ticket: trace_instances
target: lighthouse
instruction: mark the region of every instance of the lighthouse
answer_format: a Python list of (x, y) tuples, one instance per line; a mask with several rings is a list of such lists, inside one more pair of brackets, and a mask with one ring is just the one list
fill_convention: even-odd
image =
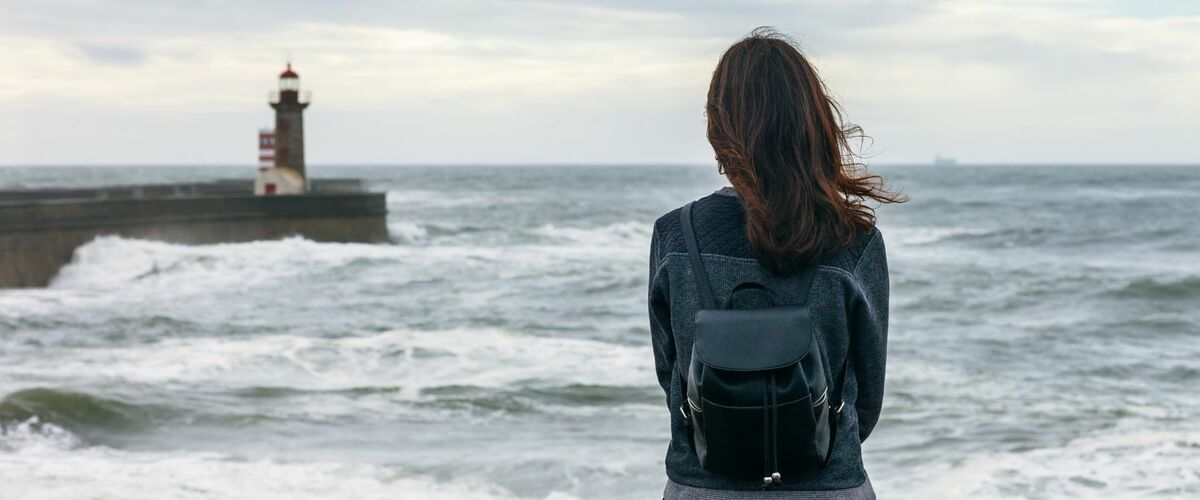
[[(304, 145), (303, 112), (310, 104), (310, 96), (308, 92), (301, 94), (299, 86), (299, 76), (288, 61), (285, 71), (280, 74), (278, 90), (270, 93), (269, 104), (275, 111), (275, 130), (262, 130), (259, 134), (259, 173), (255, 185), (255, 194), (262, 195), (301, 194), (307, 191), (308, 179), (306, 173)], [(264, 168), (273, 163), (273, 168)]]
[(307, 91), (302, 97), (299, 85), (299, 75), (292, 69), (290, 61), (284, 72), (279, 75), (279, 90), (271, 95), (270, 104), (276, 113), (275, 128), (275, 166), (290, 169), (306, 179), (304, 148), (303, 112), (308, 106), (310, 100)]

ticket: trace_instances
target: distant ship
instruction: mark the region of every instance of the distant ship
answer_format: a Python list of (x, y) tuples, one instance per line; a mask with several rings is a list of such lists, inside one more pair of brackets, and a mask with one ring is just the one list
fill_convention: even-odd
[(934, 164), (936, 166), (957, 166), (957, 159), (952, 157), (944, 157), (939, 154), (935, 155)]

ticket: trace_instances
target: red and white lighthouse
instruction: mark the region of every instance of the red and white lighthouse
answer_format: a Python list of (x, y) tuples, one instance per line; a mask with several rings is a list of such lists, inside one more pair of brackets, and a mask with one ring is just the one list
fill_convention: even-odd
[(299, 77), (289, 62), (284, 72), (280, 73), (278, 90), (270, 93), (269, 104), (275, 111), (275, 130), (265, 129), (259, 131), (259, 172), (255, 185), (255, 192), (260, 195), (301, 194), (306, 191), (307, 181), (304, 149), (303, 112), (311, 102), (309, 92), (300, 93)]

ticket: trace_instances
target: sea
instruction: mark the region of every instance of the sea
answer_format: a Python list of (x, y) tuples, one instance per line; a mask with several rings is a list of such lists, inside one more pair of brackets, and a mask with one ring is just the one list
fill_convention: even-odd
[[(387, 196), (390, 244), (317, 243), (303, 238), (196, 246), (105, 236), (83, 245), (46, 289), (0, 289), (0, 499), (648, 499), (662, 496), (669, 414), (654, 375), (646, 309), (649, 240), (656, 217), (725, 185), (712, 166), (315, 167), (315, 177), (359, 177)], [(881, 421), (864, 445), (864, 464), (880, 498), (1200, 498), (1200, 166), (906, 166), (873, 169), (912, 200), (877, 210), (892, 273), (886, 390)], [(108, 167), (0, 167), (0, 188), (192, 181), (253, 175), (251, 167)]]

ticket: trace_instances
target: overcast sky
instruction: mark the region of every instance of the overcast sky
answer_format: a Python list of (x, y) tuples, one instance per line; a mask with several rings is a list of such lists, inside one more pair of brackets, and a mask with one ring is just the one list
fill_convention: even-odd
[(713, 66), (724, 49), (758, 25), (772, 25), (797, 37), (855, 123), (874, 138), (872, 163), (930, 162), (937, 153), (973, 163), (1019, 162), (1200, 163), (1200, 0), (1033, 0), (579, 1), (284, 1), (202, 0), (52, 1), (0, 0), (0, 164), (254, 164), (257, 128), (274, 123), (266, 97), (289, 54), (314, 102), (305, 115), (309, 164), (614, 163), (712, 163), (704, 131), (703, 101)]

